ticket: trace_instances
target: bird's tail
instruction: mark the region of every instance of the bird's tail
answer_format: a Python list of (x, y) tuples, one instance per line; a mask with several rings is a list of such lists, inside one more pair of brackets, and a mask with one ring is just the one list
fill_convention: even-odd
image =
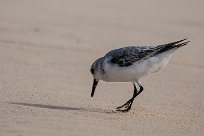
[(188, 44), (189, 42), (191, 42), (186, 39), (188, 38), (184, 39), (174, 42), (168, 43), (169, 44), (160, 45), (157, 47), (162, 48), (156, 53), (158, 54), (169, 50), (179, 48)]

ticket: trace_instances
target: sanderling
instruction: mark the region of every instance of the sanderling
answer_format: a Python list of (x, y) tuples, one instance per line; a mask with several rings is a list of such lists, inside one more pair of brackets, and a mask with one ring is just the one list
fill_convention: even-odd
[(187, 38), (179, 41), (169, 43), (167, 44), (152, 46), (130, 46), (112, 50), (112, 51), (108, 52), (105, 56), (98, 59), (93, 63), (90, 69), (94, 79), (92, 88), (91, 97), (93, 97), (97, 85), (100, 79), (101, 80), (109, 82), (132, 82), (134, 86), (134, 93), (131, 99), (126, 102), (125, 104), (120, 106), (116, 108), (117, 111), (121, 111), (126, 112), (130, 110), (134, 100), (136, 96), (138, 96), (143, 90), (140, 80), (143, 76), (147, 75), (147, 74), (156, 72), (161, 69), (161, 68), (167, 64), (172, 55), (178, 48), (188, 44)]

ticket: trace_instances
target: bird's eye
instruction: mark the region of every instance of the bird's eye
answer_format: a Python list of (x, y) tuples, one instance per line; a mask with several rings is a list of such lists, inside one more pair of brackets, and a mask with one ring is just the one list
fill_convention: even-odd
[(91, 67), (90, 71), (93, 75), (94, 73), (94, 69), (92, 68)]

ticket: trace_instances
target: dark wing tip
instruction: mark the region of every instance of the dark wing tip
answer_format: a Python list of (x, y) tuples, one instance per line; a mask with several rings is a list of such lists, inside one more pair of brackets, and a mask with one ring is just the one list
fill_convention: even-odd
[(180, 47), (186, 45), (191, 41), (187, 40), (189, 38), (186, 38), (175, 42), (173, 42), (166, 44), (166, 45), (174, 47)]
[(174, 42), (172, 42), (167, 44), (156, 46), (158, 47), (158, 51), (157, 49), (156, 53), (157, 54), (170, 50), (175, 48), (179, 48), (188, 44), (190, 41), (187, 41), (187, 38), (181, 40)]
[(190, 41), (187, 41), (185, 42), (180, 43), (177, 45), (182, 46), (187, 45)]
[(173, 48), (177, 48), (187, 45), (190, 41), (186, 39), (188, 38), (185, 38), (185, 39), (177, 41), (177, 42), (170, 43), (169, 45)]
[[(169, 43), (174, 45), (180, 43), (187, 40), (189, 38), (186, 38), (175, 42)], [(189, 42), (190, 42), (190, 41), (189, 40)]]

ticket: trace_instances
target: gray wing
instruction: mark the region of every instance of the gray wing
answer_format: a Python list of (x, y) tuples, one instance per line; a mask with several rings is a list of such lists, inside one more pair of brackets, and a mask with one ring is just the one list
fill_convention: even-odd
[(145, 58), (149, 56), (154, 52), (156, 48), (152, 46), (128, 46), (130, 47), (126, 47), (118, 49), (113, 50), (106, 54), (105, 57), (111, 57), (111, 58), (110, 62), (114, 64), (117, 64), (121, 66), (129, 66), (133, 64), (135, 62)]
[(171, 49), (180, 47), (185, 45), (190, 41), (185, 42), (181, 42), (187, 39), (184, 39), (179, 41), (166, 44), (155, 46), (132, 46), (116, 49), (109, 52), (104, 56), (107, 57), (111, 57), (110, 62), (114, 64), (118, 64), (118, 65), (123, 67), (124, 66), (129, 66), (133, 64), (133, 63), (156, 55)]

